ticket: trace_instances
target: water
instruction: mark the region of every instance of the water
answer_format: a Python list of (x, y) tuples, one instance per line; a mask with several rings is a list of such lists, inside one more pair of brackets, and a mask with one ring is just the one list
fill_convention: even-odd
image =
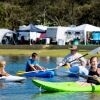
[[(40, 89), (33, 84), (31, 80), (31, 78), (27, 78), (27, 80), (26, 80), (22, 83), (6, 82), (0, 82), (0, 100), (51, 100), (49, 99), (56, 100), (81, 100), (79, 99), (84, 100), (100, 100), (100, 95), (99, 93), (83, 92), (70, 92), (66, 93), (64, 92), (54, 93), (50, 93), (43, 91), (45, 90), (40, 91)], [(19, 56), (21, 57), (15, 56), (0, 56), (0, 60), (6, 60), (7, 62), (6, 70), (10, 73), (10, 74), (15, 75), (17, 71), (22, 70), (26, 69), (25, 68), (25, 66), (26, 60), (30, 57), (26, 56)], [(44, 57), (40, 57), (42, 58), (39, 58), (40, 64), (46, 68), (55, 68), (55, 67), (57, 64), (58, 63), (63, 59), (61, 58)], [(71, 78), (69, 78), (65, 76), (66, 74), (65, 75), (64, 70), (63, 68), (60, 70), (58, 70), (58, 76), (56, 76), (52, 78), (37, 78), (39, 79), (49, 81), (53, 81), (51, 82), (58, 81), (77, 81), (77, 79)]]

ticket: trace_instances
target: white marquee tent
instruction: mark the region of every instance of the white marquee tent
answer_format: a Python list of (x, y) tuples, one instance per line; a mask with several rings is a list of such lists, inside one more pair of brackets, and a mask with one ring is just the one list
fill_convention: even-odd
[(86, 45), (86, 38), (87, 32), (100, 31), (100, 27), (98, 27), (88, 24), (84, 24), (80, 25), (76, 27), (71, 28), (68, 30), (66, 31), (69, 32), (73, 33), (78, 32), (83, 33), (85, 45)]
[(35, 25), (36, 28), (46, 31), (47, 30), (47, 26), (41, 25)]
[(33, 32), (44, 33), (46, 31), (44, 29), (38, 28), (40, 26), (35, 26), (32, 24), (27, 25), (29, 26), (23, 25), (24, 26), (19, 26), (19, 31), (28, 31)]
[[(9, 36), (10, 38), (13, 34), (17, 34), (15, 32), (8, 29), (0, 29), (0, 44), (1, 44), (4, 37), (5, 36)], [(7, 42), (6, 40), (5, 42)]]

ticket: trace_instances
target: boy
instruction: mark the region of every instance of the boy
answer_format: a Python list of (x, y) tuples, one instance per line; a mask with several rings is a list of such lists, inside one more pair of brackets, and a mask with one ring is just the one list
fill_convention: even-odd
[(41, 67), (38, 62), (38, 54), (36, 53), (32, 53), (32, 58), (28, 60), (26, 65), (26, 69), (27, 73), (28, 71), (32, 71), (43, 70), (45, 70), (45, 68)]

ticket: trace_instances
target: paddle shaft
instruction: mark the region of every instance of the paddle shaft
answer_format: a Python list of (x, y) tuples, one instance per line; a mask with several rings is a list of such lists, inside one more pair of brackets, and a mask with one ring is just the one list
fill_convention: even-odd
[(94, 77), (90, 75), (83, 75), (79, 73), (69, 72), (71, 71), (65, 71), (71, 74), (75, 74), (81, 77), (86, 79), (91, 78), (95, 80), (100, 83), (100, 77)]
[[(70, 63), (76, 60), (88, 55), (89, 54), (95, 54), (100, 51), (100, 47), (99, 47), (95, 49), (90, 51), (90, 52), (87, 53), (78, 58), (68, 62), (69, 63)], [(66, 61), (64, 65), (62, 65), (62, 66), (66, 65), (67, 61)]]
[[(39, 70), (35, 71), (30, 71), (28, 72), (24, 71), (20, 71), (16, 73), (18, 74), (23, 74), (27, 73), (36, 72), (36, 73), (43, 70)], [(52, 70), (56, 70), (56, 68), (52, 68), (54, 69), (50, 69), (44, 70), (45, 72), (46, 71), (49, 70), (48, 71)]]
[(22, 74), (34, 72), (42, 71), (43, 70), (38, 70), (36, 71), (30, 71), (28, 72), (24, 71), (20, 71), (16, 73), (18, 74)]
[[(88, 54), (89, 53), (85, 54), (76, 59), (73, 60), (68, 62), (69, 63), (70, 63), (76, 60), (88, 55)], [(61, 66), (65, 66), (67, 62), (67, 60), (64, 65)]]
[(78, 74), (79, 76), (86, 79), (90, 78), (98, 82), (99, 84), (100, 82), (100, 77), (94, 77), (90, 75), (84, 75)]
[[(76, 60), (88, 55), (88, 54), (89, 53), (85, 54), (80, 57), (69, 62), (67, 63), (70, 63)], [(66, 62), (65, 61), (65, 63), (66, 63)]]

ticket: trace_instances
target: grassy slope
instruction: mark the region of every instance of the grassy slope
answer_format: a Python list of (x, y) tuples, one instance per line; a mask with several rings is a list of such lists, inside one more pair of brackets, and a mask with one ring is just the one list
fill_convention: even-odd
[[(70, 51), (66, 49), (52, 50), (27, 50), (23, 49), (25, 50), (21, 49), (0, 49), (0, 55), (30, 55), (34, 52), (38, 53), (40, 57), (41, 56), (46, 56), (59, 57), (63, 57), (70, 52)], [(89, 52), (86, 50), (81, 50), (79, 51), (81, 54), (85, 54)], [(96, 56), (100, 57), (100, 54), (96, 54)], [(87, 57), (88, 59), (90, 56), (89, 54)], [(94, 55), (90, 55), (92, 56)]]

